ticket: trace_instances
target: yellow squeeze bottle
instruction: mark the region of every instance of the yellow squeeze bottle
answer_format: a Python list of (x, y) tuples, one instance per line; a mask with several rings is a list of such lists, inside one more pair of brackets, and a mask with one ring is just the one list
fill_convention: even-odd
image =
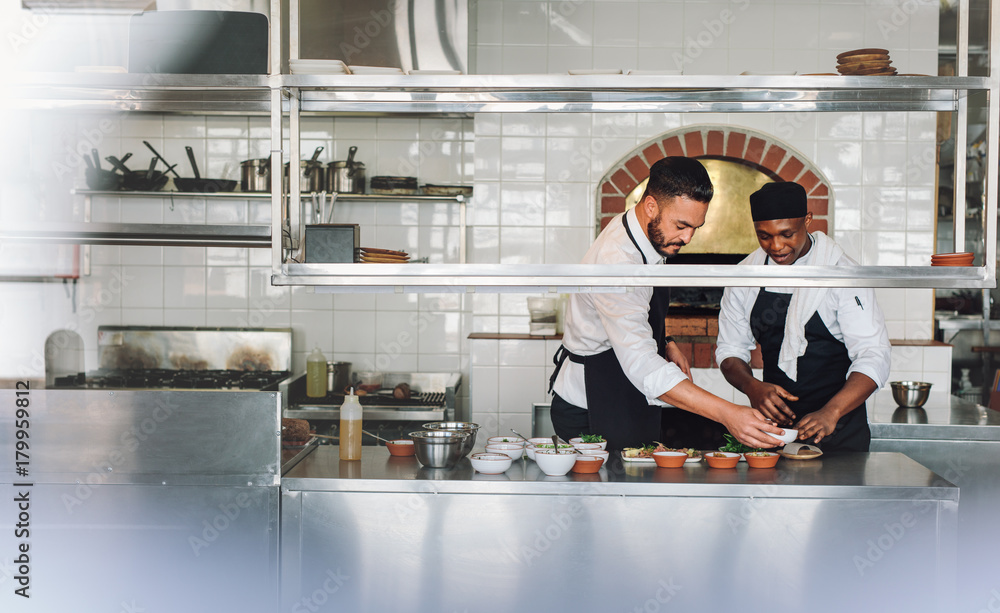
[(360, 460), (362, 448), (361, 444), (362, 428), (362, 407), (357, 396), (351, 387), (340, 409), (339, 442), (339, 454), (340, 460)]

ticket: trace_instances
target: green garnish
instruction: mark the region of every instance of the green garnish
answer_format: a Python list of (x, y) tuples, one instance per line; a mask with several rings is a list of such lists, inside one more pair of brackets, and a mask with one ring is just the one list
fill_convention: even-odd
[(736, 438), (726, 432), (723, 436), (726, 441), (725, 445), (719, 448), (719, 451), (737, 453), (743, 453), (759, 451), (763, 451), (763, 448), (752, 448), (739, 442)]
[(602, 435), (596, 434), (582, 434), (581, 432), (580, 437), (583, 443), (600, 443), (605, 441)]

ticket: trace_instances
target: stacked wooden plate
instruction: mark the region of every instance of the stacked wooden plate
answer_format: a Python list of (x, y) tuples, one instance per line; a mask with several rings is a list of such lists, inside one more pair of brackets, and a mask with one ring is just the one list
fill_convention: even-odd
[(374, 248), (362, 247), (358, 249), (358, 260), (362, 263), (408, 263), (410, 258), (409, 254), (405, 252)]
[(841, 75), (862, 76), (896, 75), (897, 71), (891, 64), (888, 50), (875, 48), (864, 48), (842, 53), (837, 56), (837, 70)]
[(931, 266), (972, 266), (976, 255), (972, 252), (960, 252), (956, 253), (935, 254), (931, 256)]

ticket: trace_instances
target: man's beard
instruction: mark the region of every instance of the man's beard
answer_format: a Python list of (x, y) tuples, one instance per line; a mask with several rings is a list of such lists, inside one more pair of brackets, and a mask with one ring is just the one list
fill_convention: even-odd
[(667, 249), (674, 246), (681, 248), (686, 244), (681, 241), (675, 241), (667, 242), (662, 232), (659, 227), (661, 222), (662, 213), (658, 213), (657, 217), (648, 223), (647, 230), (650, 242), (659, 255), (665, 258), (673, 257), (676, 253), (670, 253)]

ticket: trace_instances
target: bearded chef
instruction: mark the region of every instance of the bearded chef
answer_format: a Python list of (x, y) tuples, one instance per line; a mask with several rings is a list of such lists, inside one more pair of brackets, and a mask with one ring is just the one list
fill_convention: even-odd
[[(783, 430), (766, 421), (759, 411), (724, 400), (691, 383), (688, 363), (674, 342), (664, 336), (664, 319), (668, 295), (651, 287), (637, 287), (631, 292), (572, 294), (567, 305), (562, 345), (553, 360), (557, 365), (550, 381), (553, 397), (550, 416), (556, 433), (565, 440), (583, 434), (604, 435), (610, 449), (639, 446), (659, 439), (662, 408), (668, 404), (722, 423), (739, 440), (754, 447), (773, 447), (780, 443), (769, 434), (780, 434)], [(681, 157), (666, 157), (651, 167), (647, 188), (637, 206), (611, 220), (582, 259), (584, 264), (660, 265), (691, 240), (696, 229), (703, 225), (714, 188), (705, 169), (697, 160)]]
[[(779, 425), (797, 427), (800, 439), (819, 444), (824, 451), (869, 451), (870, 434), (865, 403), (869, 396), (884, 385), (889, 375), (891, 349), (883, 317), (871, 288), (823, 288), (735, 287), (726, 289), (722, 298), (716, 359), (726, 379), (749, 398), (752, 406)], [(821, 232), (809, 232), (813, 214), (808, 212), (805, 188), (793, 182), (767, 183), (750, 197), (752, 220), (760, 247), (739, 264), (744, 265), (813, 266), (845, 266), (856, 265), (833, 240)], [(760, 380), (754, 377), (749, 364), (751, 351), (759, 343), (763, 359), (763, 374)]]

